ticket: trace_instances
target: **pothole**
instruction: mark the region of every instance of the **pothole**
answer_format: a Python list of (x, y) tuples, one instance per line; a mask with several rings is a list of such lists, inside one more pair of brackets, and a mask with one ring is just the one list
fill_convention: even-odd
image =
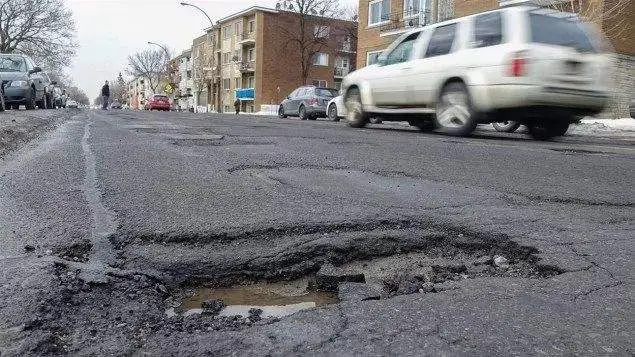
[(325, 291), (309, 291), (307, 280), (298, 280), (300, 281), (273, 283), (269, 284), (263, 283), (225, 288), (213, 288), (201, 287), (186, 290), (175, 306), (168, 308), (166, 312), (168, 316), (182, 315), (187, 316), (198, 314), (209, 314), (219, 316), (237, 316), (248, 317), (252, 319), (269, 318), (282, 318), (303, 310), (339, 303), (337, 293)]
[(562, 153), (566, 155), (602, 155), (607, 154), (607, 153), (599, 151), (593, 151), (581, 149), (561, 148), (552, 148), (551, 151)]

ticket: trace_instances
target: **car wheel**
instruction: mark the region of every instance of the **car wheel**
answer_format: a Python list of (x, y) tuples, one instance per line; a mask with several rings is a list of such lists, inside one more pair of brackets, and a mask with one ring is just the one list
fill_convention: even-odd
[(475, 130), (477, 123), (469, 94), (465, 85), (460, 82), (451, 82), (444, 87), (436, 106), (435, 124), (438, 131), (445, 134), (457, 136), (465, 136), (470, 134)]
[(370, 118), (369, 122), (372, 124), (382, 124), (383, 122), (381, 118), (375, 117), (371, 117), (373, 118)]
[(31, 94), (31, 95), (27, 100), (26, 104), (25, 105), (27, 110), (34, 110), (36, 107), (36, 94), (35, 89), (32, 89)]
[(298, 115), (299, 113), (299, 118), (302, 120), (308, 120), (305, 107), (302, 104), (299, 108)]
[(492, 123), (492, 124), (496, 131), (501, 132), (512, 133), (516, 131), (521, 125), (519, 122), (513, 121), (505, 121), (503, 122), (498, 122)]
[(281, 118), (286, 118), (287, 116), (285, 114), (284, 107), (281, 105), (279, 108), (278, 113), (278, 117)]
[(527, 128), (530, 135), (533, 139), (538, 140), (548, 140), (554, 137), (560, 136), (564, 135), (567, 131), (569, 127), (569, 121), (559, 120), (551, 120), (549, 121), (541, 121), (527, 124)]
[(347, 93), (345, 99), (345, 104), (347, 111), (346, 119), (349, 126), (356, 128), (360, 128), (366, 126), (368, 123), (368, 115), (364, 112), (363, 107), (361, 101), (361, 95), (358, 88), (351, 88)]
[(333, 121), (335, 122), (339, 121), (337, 107), (335, 104), (331, 104), (329, 107), (328, 112), (328, 118)]

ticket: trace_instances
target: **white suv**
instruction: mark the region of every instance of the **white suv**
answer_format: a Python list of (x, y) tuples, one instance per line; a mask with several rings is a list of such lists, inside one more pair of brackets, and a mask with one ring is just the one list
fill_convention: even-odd
[(601, 112), (608, 100), (608, 65), (611, 59), (609, 54), (601, 50), (600, 39), (573, 15), (529, 6), (505, 8), (443, 22), (411, 31), (401, 36), (380, 56), (379, 63), (368, 66), (350, 74), (342, 81), (348, 124), (353, 127), (364, 127), (371, 116), (380, 116), (385, 120), (406, 120), (425, 131), (434, 128), (441, 132), (453, 135), (469, 135), (478, 124), (515, 120), (527, 126), (531, 135), (540, 140), (564, 134), (576, 117)]

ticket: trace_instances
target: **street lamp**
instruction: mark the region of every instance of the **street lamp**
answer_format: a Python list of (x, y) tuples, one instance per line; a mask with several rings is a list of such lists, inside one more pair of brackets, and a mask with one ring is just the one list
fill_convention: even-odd
[(206, 16), (210, 23), (213, 28), (214, 24), (211, 18), (204, 10), (197, 6), (196, 5), (184, 2), (181, 2), (180, 5), (184, 6), (188, 6), (193, 7), (200, 11), (201, 12)]

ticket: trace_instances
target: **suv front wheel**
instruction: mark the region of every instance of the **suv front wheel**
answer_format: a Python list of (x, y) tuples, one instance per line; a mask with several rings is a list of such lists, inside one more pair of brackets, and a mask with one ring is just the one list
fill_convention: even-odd
[(355, 128), (360, 128), (366, 126), (369, 122), (367, 114), (363, 112), (363, 107), (361, 101), (361, 95), (358, 88), (351, 88), (348, 92), (345, 98), (345, 105), (347, 112), (346, 116), (348, 125)]
[(436, 106), (436, 113), (435, 122), (438, 132), (456, 136), (464, 136), (468, 135), (474, 131), (477, 125), (476, 117), (472, 105), (470, 97), (465, 84), (458, 82), (452, 82), (445, 85), (442, 91)]

